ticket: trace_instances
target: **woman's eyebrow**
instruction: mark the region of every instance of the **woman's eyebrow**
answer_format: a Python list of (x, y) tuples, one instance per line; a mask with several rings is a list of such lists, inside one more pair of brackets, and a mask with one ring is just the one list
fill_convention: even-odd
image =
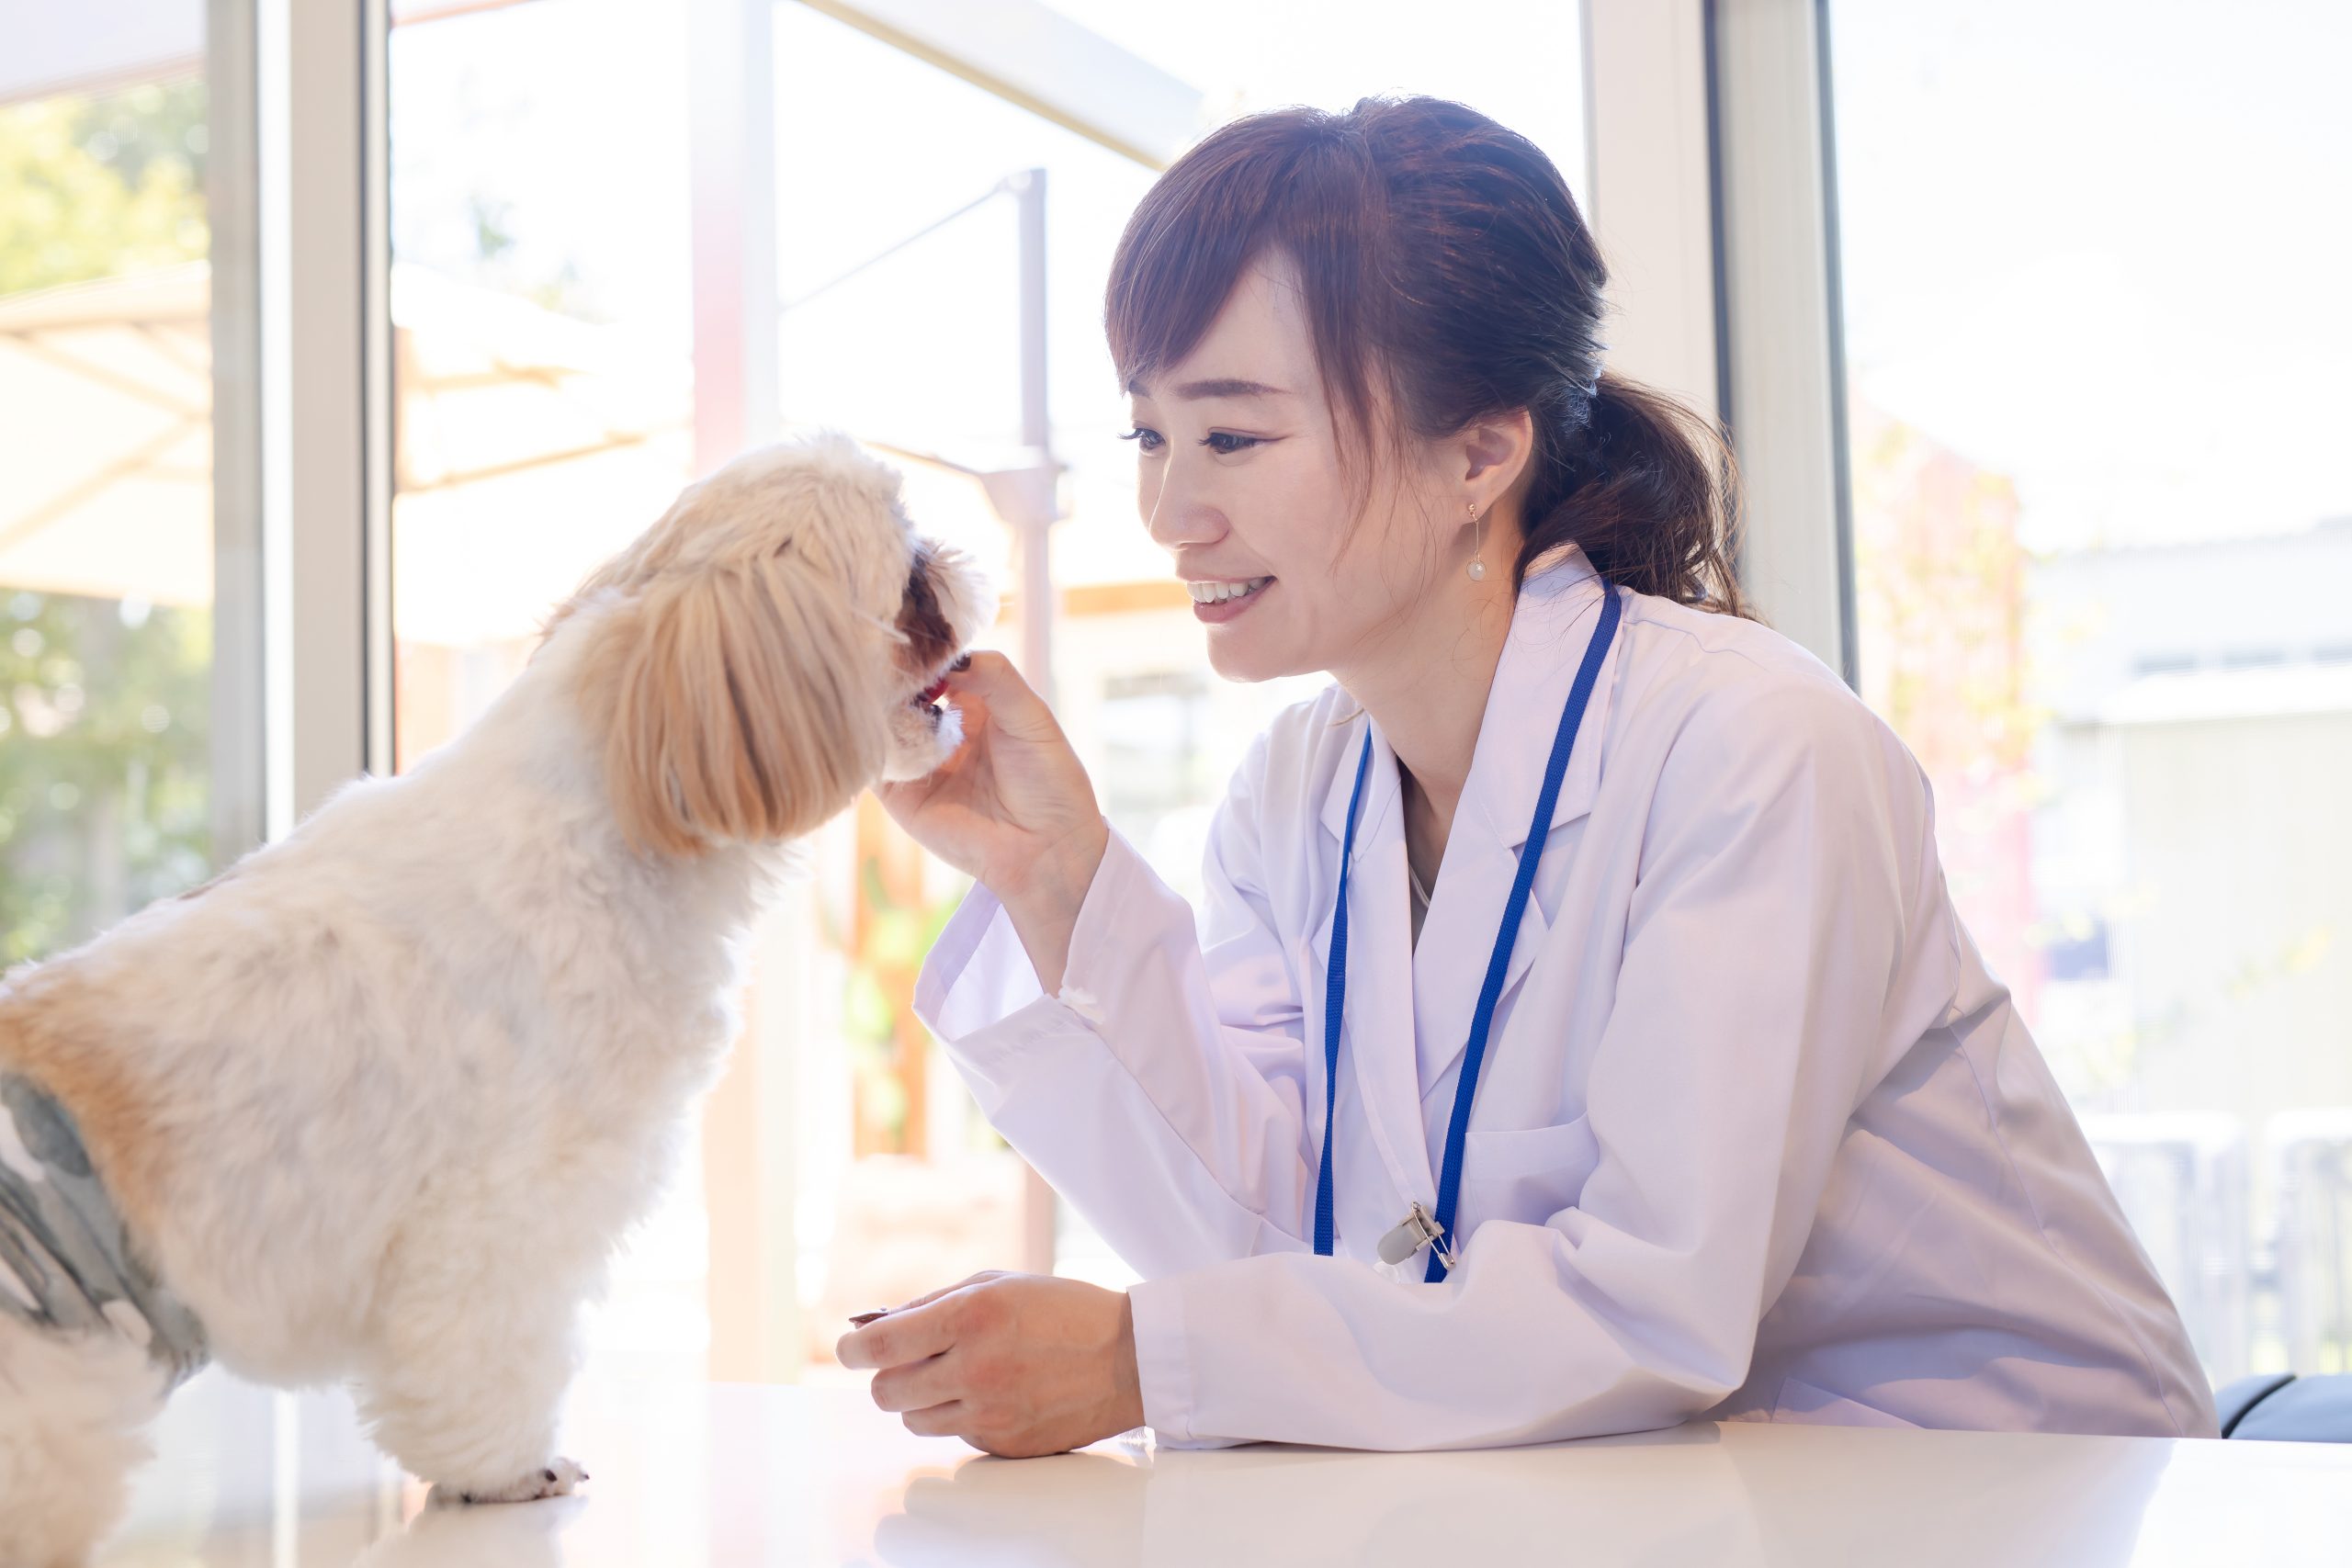
[[(1241, 399), (1283, 397), (1291, 395), (1286, 389), (1243, 378), (1209, 378), (1184, 383), (1173, 388), (1174, 395), (1181, 400), (1193, 400), (1211, 399)], [(1149, 396), (1137, 380), (1130, 380), (1126, 389), (1130, 394), (1140, 397)]]

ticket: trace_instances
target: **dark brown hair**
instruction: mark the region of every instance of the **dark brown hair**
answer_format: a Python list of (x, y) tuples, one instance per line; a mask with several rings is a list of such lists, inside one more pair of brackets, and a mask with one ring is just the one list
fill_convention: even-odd
[[(1515, 585), (1539, 554), (1574, 540), (1608, 580), (1684, 604), (1747, 616), (1733, 562), (1740, 500), (1736, 464), (1720, 430), (1683, 402), (1600, 368), (1605, 265), (1558, 170), (1533, 143), (1458, 102), (1418, 96), (1364, 98), (1342, 114), (1299, 107), (1252, 115), (1227, 123), (1184, 153), (1154, 185), (1130, 219), (1112, 265), (1104, 318), (1112, 356), (1123, 386), (1179, 362), (1199, 343), (1247, 267), (1267, 254), (1285, 255), (1299, 274), (1317, 361), (1338, 410), (1340, 443), (1381, 428), (1374, 378), (1396, 416), (1384, 424), (1393, 445), (1454, 434), (1480, 418), (1528, 409), (1535, 442)], [(1351, 463), (1359, 515), (1372, 465)]]

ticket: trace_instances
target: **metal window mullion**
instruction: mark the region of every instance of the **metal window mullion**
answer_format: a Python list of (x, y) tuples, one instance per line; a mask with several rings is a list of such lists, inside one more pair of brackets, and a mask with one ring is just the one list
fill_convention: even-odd
[(352, 774), (389, 761), (389, 716), (379, 697), (371, 725), (371, 682), (390, 693), (382, 574), (370, 585), (370, 556), (389, 556), (382, 541), (390, 415), (382, 353), (388, 334), (383, 181), (383, 0), (342, 6), (259, 0), (256, 11), (261, 332), (263, 605), (268, 837), (277, 839)]
[(1724, 417), (1724, 388), (1719, 384), (1718, 286), (1704, 0), (1586, 0), (1583, 26), (1590, 223), (1610, 274), (1606, 367), (1619, 374), (1679, 397), (1713, 419)]
[(1742, 558), (1743, 583), (1768, 621), (1855, 683), (1854, 604), (1844, 422), (1842, 345), (1826, 80), (1826, 0), (1708, 0), (1720, 204), (1717, 244), (1723, 279), (1731, 431), (1747, 491), (1747, 533)]
[(255, 9), (254, 0), (213, 0), (207, 13), (206, 65), (208, 108), (207, 204), (209, 231), (213, 590), (209, 766), (213, 864), (224, 866), (262, 840), (265, 824), (264, 663), (262, 545), (259, 245)]
[(359, 0), (361, 82), (359, 134), (362, 151), (360, 254), (363, 350), (362, 421), (362, 653), (364, 671), (364, 761), (368, 772), (387, 775), (395, 770), (394, 634), (391, 561), (392, 462), (396, 403), (392, 378), (389, 162), (389, 0)]
[(1825, 0), (1587, 0), (1585, 37), (1592, 224), (1611, 274), (1609, 365), (1621, 373), (1677, 395), (1724, 423), (1738, 457), (1747, 490), (1747, 530), (1739, 562), (1742, 582), (1765, 619), (1853, 682), (1853, 613), (1834, 204), (1827, 124)]
[[(780, 353), (775, 109), (774, 7), (770, 0), (689, 0), (681, 17), (686, 31), (694, 390), (693, 476), (703, 478), (751, 446), (775, 439), (780, 430)], [(797, 1375), (803, 1356), (797, 1277), (797, 1071), (810, 1041), (805, 1009), (761, 1004), (765, 996), (805, 996), (798, 974), (816, 935), (805, 883), (769, 912), (755, 936), (758, 981), (742, 1038), (702, 1107), (703, 1188), (711, 1253), (704, 1295), (709, 1321), (708, 1370), (712, 1377), (739, 1381), (786, 1381)]]

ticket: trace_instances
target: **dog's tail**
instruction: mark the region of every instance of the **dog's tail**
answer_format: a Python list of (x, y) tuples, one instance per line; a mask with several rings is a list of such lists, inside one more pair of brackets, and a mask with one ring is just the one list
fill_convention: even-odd
[(0, 1306), (0, 1568), (76, 1568), (119, 1519), (130, 1471), (150, 1455), (145, 1428), (163, 1405), (164, 1374), (145, 1351), (123, 1337), (86, 1334), (66, 1337), (44, 1330)]

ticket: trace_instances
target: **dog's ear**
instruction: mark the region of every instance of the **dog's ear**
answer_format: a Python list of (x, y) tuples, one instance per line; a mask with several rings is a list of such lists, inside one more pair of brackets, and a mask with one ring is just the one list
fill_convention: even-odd
[(761, 558), (719, 564), (658, 578), (606, 628), (616, 667), (611, 684), (607, 767), (624, 833), (639, 849), (689, 854), (718, 841), (772, 841), (804, 834), (845, 807), (881, 771), (888, 741), (879, 668), (888, 662), (879, 629), (863, 622), (832, 574), (813, 570), (789, 547)]

